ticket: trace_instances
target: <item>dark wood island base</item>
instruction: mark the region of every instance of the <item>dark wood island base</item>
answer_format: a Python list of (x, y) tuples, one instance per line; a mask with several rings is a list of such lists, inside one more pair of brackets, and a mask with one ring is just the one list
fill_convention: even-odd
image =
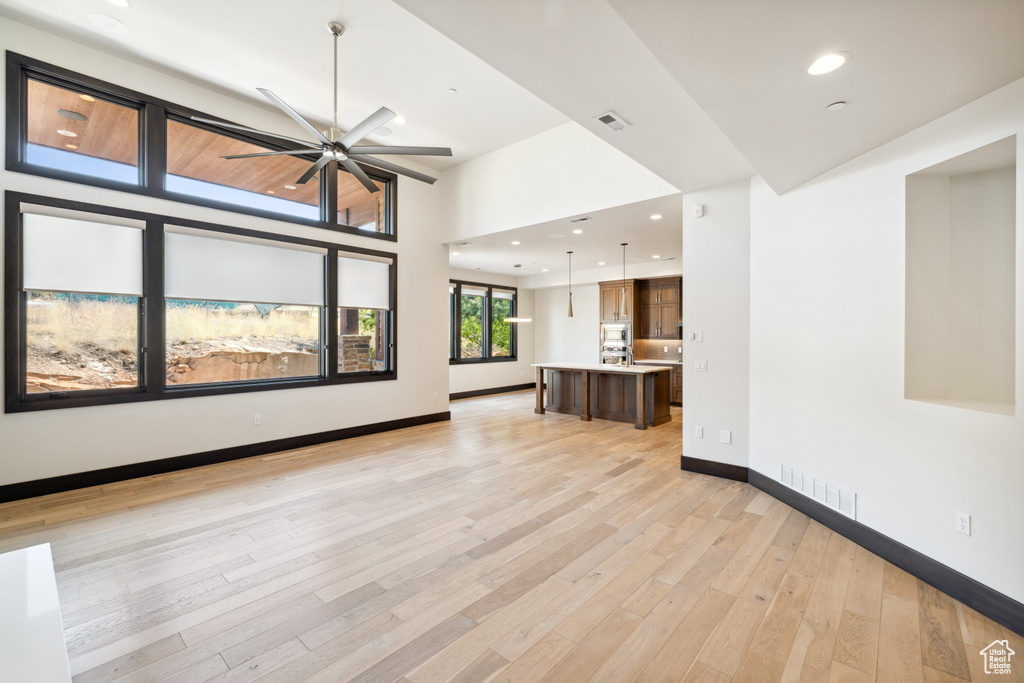
[[(537, 395), (535, 413), (542, 414), (549, 410), (553, 412), (578, 415), (583, 422), (594, 418), (633, 423), (636, 429), (658, 426), (670, 421), (671, 368), (656, 366), (617, 366), (568, 363), (561, 364), (545, 363), (535, 365), (537, 375), (536, 384)], [(547, 373), (547, 402), (544, 401), (545, 369)]]

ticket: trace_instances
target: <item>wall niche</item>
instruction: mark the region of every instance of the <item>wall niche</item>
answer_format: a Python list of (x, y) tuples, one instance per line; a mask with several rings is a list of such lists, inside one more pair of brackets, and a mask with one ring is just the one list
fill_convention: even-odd
[(906, 176), (905, 399), (936, 403), (960, 408), (1013, 416), (1015, 409), (1016, 177), (1016, 136), (1012, 136)]

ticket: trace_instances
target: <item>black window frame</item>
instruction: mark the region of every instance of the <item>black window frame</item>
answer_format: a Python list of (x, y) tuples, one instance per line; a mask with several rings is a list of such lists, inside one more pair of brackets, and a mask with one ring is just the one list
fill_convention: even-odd
[[(172, 192), (165, 190), (167, 150), (166, 121), (173, 120), (273, 150), (289, 149), (288, 144), (275, 138), (261, 136), (191, 120), (193, 116), (234, 124), (214, 116), (16, 53), (7, 50), (6, 89), (6, 109), (7, 113), (5, 167), (10, 171), (135, 194), (349, 234), (394, 242), (398, 240), (397, 209), (398, 176), (394, 173), (359, 164), (372, 179), (384, 182), (384, 232), (373, 232), (337, 223), (337, 199), (338, 173), (348, 173), (334, 162), (318, 175), (320, 220), (315, 220)], [(29, 163), (25, 159), (27, 140), (27, 84), (30, 79), (73, 90), (137, 110), (139, 114), (138, 166), (139, 184), (130, 184)], [(306, 158), (313, 162), (318, 158), (315, 154)]]
[[(12, 413), (159, 400), (393, 380), (398, 378), (398, 257), (395, 253), (154, 213), (88, 203), (8, 190), (4, 194), (5, 253), (4, 258), (4, 369), (5, 413)], [(213, 236), (226, 234), (317, 248), (326, 250), (324, 276), (325, 297), (321, 312), (321, 373), (319, 377), (288, 378), (188, 385), (166, 385), (166, 358), (164, 276), (164, 229), (167, 225), (207, 231)], [(27, 354), (26, 333), (27, 309), (23, 286), (22, 257), (22, 205), (35, 205), (136, 220), (145, 222), (143, 245), (143, 295), (139, 298), (140, 322), (139, 329), (138, 386), (132, 387), (28, 394), (26, 390)], [(385, 370), (342, 373), (338, 371), (338, 304), (337, 259), (340, 252), (390, 259), (390, 306), (387, 324), (389, 359)]]
[[(518, 315), (518, 287), (449, 279), (449, 287), (454, 286), (454, 291), (450, 293), (449, 307), (450, 325), (449, 364), (455, 365), (503, 362), (515, 362), (518, 358), (517, 327), (510, 322), (510, 356), (492, 356), (491, 336), (492, 332), (491, 323), (494, 290), (511, 291), (513, 295), (511, 317)], [(463, 286), (487, 289), (486, 303), (482, 308), (482, 358), (461, 358), (461, 307)]]

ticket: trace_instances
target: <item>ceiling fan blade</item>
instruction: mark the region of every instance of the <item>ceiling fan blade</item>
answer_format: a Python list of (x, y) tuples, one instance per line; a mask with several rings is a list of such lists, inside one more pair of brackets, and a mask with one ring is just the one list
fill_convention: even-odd
[(257, 88), (257, 90), (295, 121), (318, 140), (324, 144), (329, 145), (334, 144), (329, 140), (318, 130), (282, 100), (269, 90), (262, 88)]
[(321, 148), (305, 148), (307, 149), (288, 150), (256, 153), (221, 156), (224, 159), (237, 159), (244, 158), (261, 157), (277, 155), (306, 154), (321, 152)]
[(350, 146), (355, 144), (378, 128), (394, 118), (397, 114), (385, 107), (381, 108), (358, 124), (350, 130), (338, 141), (343, 148), (347, 150)]
[(350, 159), (345, 160), (340, 162), (345, 169), (349, 171), (352, 175), (356, 177), (369, 192), (374, 193), (379, 191), (378, 187), (356, 163)]
[(248, 127), (215, 120), (192, 116), (191, 120), (202, 123), (210, 124), (219, 127), (242, 131), (262, 136), (272, 137), (292, 142), (296, 144), (310, 146), (315, 144), (310, 142), (294, 138), (265, 131), (262, 131)]
[(311, 179), (325, 166), (330, 162), (334, 160), (332, 156), (322, 156), (318, 161), (311, 165), (311, 166), (299, 179), (295, 184), (305, 184)]
[(369, 154), (388, 154), (411, 155), (452, 156), (451, 148), (435, 147), (405, 146), (368, 146), (356, 146), (349, 148), (350, 153)]
[(413, 178), (432, 185), (437, 179), (425, 174), (405, 168), (393, 163), (377, 159), (373, 157), (360, 154), (350, 154), (349, 158), (371, 166)]

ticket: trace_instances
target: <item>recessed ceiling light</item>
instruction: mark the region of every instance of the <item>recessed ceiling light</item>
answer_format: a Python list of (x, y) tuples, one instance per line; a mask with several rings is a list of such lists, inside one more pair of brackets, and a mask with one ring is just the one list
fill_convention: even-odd
[(848, 53), (837, 52), (825, 55), (814, 61), (808, 69), (808, 74), (813, 75), (820, 75), (828, 73), (837, 69), (844, 64), (849, 56)]
[(580, 229), (576, 229), (572, 231), (574, 235), (575, 234), (582, 234), (584, 230)]
[(284, 188), (289, 190), (293, 190), (297, 189), (295, 185), (285, 185)]
[(80, 122), (84, 122), (88, 120), (88, 117), (80, 113), (71, 110), (59, 109), (57, 111), (58, 115), (64, 118), (74, 121)]
[(655, 259), (659, 259), (661, 258), (660, 255), (653, 255), (652, 258)]
[(56, 131), (58, 134), (67, 137), (77, 137), (77, 133), (70, 131), (62, 129)]
[(107, 0), (113, 5), (120, 8), (127, 8), (131, 6), (130, 0)]
[(652, 214), (650, 217), (651, 220), (660, 220), (663, 216), (660, 214)]
[(596, 265), (602, 266), (606, 265), (606, 262), (602, 261), (603, 262), (598, 262), (598, 264)]
[(458, 93), (458, 91), (454, 88), (450, 88), (448, 93), (454, 95)]
[(846, 107), (847, 102), (843, 101), (839, 101), (829, 104), (826, 108), (827, 111), (837, 111), (841, 110)]
[(121, 35), (127, 35), (130, 31), (127, 25), (120, 21), (112, 17), (103, 14), (93, 13), (88, 16), (89, 21), (95, 25), (109, 32)]
[(511, 241), (510, 245), (520, 245), (521, 243), (520, 241), (516, 240), (515, 241)]
[(88, 102), (92, 102), (96, 101), (95, 98), (89, 95), (84, 94), (80, 94), (79, 97), (84, 101)]
[(560, 233), (550, 233), (546, 235), (548, 238), (552, 238), (555, 239), (564, 237), (564, 234)]
[(267, 193), (272, 195), (276, 193), (272, 190), (268, 190)]
[(401, 125), (403, 125), (407, 123), (407, 119), (404, 117), (399, 115), (395, 117), (392, 121), (396, 124)]
[(454, 251), (453, 253), (452, 251), (452, 256), (459, 256), (460, 254), (460, 252)]
[(67, 144), (66, 143), (65, 148), (70, 149), (78, 149), (78, 145), (72, 144)]
[(543, 271), (541, 272), (549, 272), (549, 269), (545, 268), (541, 270)]

